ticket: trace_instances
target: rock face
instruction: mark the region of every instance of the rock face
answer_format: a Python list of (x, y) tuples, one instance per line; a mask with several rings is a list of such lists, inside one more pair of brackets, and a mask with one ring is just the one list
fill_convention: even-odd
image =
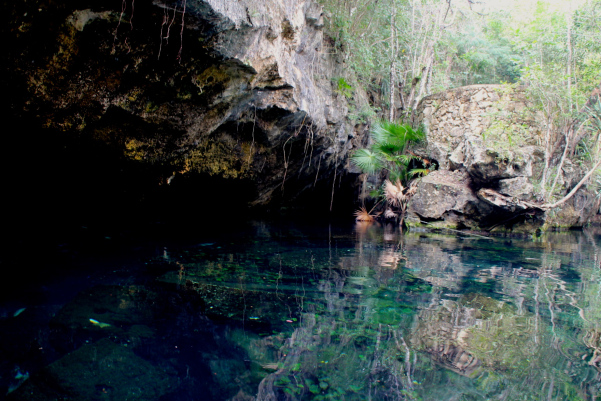
[[(489, 164), (493, 158), (507, 156), (517, 147), (535, 146), (541, 134), (539, 129), (526, 118), (527, 102), (521, 89), (514, 90), (498, 85), (474, 85), (454, 89), (429, 96), (423, 99), (417, 110), (417, 122), (422, 124), (427, 131), (428, 153), (439, 162), (441, 168), (450, 168), (458, 164), (470, 165)], [(486, 149), (501, 153), (486, 153)], [(531, 126), (523, 126), (529, 122)], [(512, 175), (511, 171), (504, 175)]]
[(430, 227), (445, 227), (460, 228), (464, 227), (477, 228), (476, 224), (482, 216), (486, 216), (492, 212), (492, 208), (478, 199), (468, 185), (469, 177), (467, 173), (463, 171), (438, 170), (431, 173), (421, 180), (418, 191), (410, 202), (408, 210), (411, 216), (409, 220), (409, 224), (418, 224), (426, 221)]
[[(337, 92), (333, 78), (342, 75), (343, 67), (328, 49), (328, 40), (324, 39), (322, 8), (314, 0), (256, 1), (206, 0), (135, 2), (123, 2), (124, 10), (112, 9), (105, 2), (95, 1), (84, 2), (66, 1), (59, 6), (41, 0), (12, 6), (4, 30), (11, 44), (3, 56), (3, 89), (14, 95), (5, 107), (20, 124), (26, 122), (43, 137), (53, 135), (56, 142), (76, 141), (80, 152), (91, 149), (106, 165), (105, 174), (114, 167), (130, 178), (118, 178), (127, 192), (136, 187), (144, 197), (153, 191), (165, 192), (196, 188), (219, 188), (238, 205), (266, 206), (292, 200), (306, 189), (322, 185), (331, 191), (333, 177), (340, 179), (340, 169), (352, 147), (353, 127), (346, 119), (348, 97)], [(72, 165), (74, 171), (83, 167)]]
[[(542, 117), (530, 108), (522, 88), (514, 88), (498, 85), (475, 85), (446, 91), (424, 98), (418, 107), (415, 123), (423, 126), (427, 133), (427, 147), (423, 151), (424, 155), (437, 161), (443, 172), (422, 180), (415, 197), (409, 206), (410, 220), (415, 223), (433, 218), (439, 220), (436, 224), (449, 227), (465, 227), (487, 229), (505, 229), (530, 232), (542, 227), (546, 222), (548, 226), (581, 226), (592, 219), (596, 212), (591, 192), (583, 190), (580, 196), (569, 201), (561, 210), (544, 213), (539, 209), (529, 206), (540, 199), (540, 184), (544, 163), (543, 133), (536, 122)], [(582, 170), (571, 171), (572, 163), (567, 163), (562, 170), (565, 176), (562, 192), (568, 192), (579, 180), (583, 174)], [(449, 171), (462, 172), (462, 175), (449, 175)], [(457, 177), (463, 190), (457, 191)], [(576, 203), (583, 204), (578, 209)]]

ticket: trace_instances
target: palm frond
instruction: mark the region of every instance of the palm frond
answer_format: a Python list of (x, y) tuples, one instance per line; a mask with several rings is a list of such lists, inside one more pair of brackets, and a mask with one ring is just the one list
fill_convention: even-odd
[(380, 187), (378, 188), (373, 190), (369, 192), (369, 197), (378, 199), (382, 199), (386, 197), (385, 196), (383, 189)]
[(387, 153), (402, 153), (406, 147), (411, 142), (418, 142), (424, 138), (424, 133), (420, 130), (414, 130), (409, 124), (401, 124), (385, 121), (379, 121), (372, 126), (371, 135), (376, 147)]
[(403, 144), (391, 142), (375, 142), (372, 146), (372, 151), (381, 153), (385, 155), (394, 155), (403, 151), (404, 149)]
[(370, 133), (372, 138), (375, 143), (385, 143), (390, 141), (391, 134), (387, 128), (387, 121), (379, 121), (375, 122), (371, 129)]
[(420, 160), (421, 162), (422, 158), (421, 157), (411, 154), (403, 154), (398, 156), (399, 161), (403, 164), (407, 166), (413, 160)]
[(371, 151), (367, 149), (358, 149), (351, 157), (351, 161), (364, 172), (370, 174), (374, 174), (383, 168), (383, 163), (376, 152)]
[(601, 102), (598, 101), (590, 106), (588, 106), (584, 109), (588, 114), (590, 124), (589, 129), (595, 131), (601, 130)]
[(429, 169), (423, 168), (425, 169), (413, 169), (408, 172), (409, 177), (413, 177), (417, 175), (422, 177), (427, 175), (432, 171)]
[(389, 177), (388, 177), (391, 182), (401, 181), (402, 182), (406, 181), (407, 178), (406, 173), (404, 166), (398, 167), (400, 166), (395, 166), (398, 168), (394, 168), (390, 170), (389, 171)]
[(368, 212), (365, 207), (361, 207), (360, 209), (356, 210), (354, 214), (356, 218), (356, 221), (371, 222), (373, 222), (376, 216)]
[(390, 180), (386, 180), (384, 185), (384, 189), (387, 202), (391, 205), (396, 207), (400, 206), (406, 199), (404, 192), (404, 187), (399, 179), (393, 184)]

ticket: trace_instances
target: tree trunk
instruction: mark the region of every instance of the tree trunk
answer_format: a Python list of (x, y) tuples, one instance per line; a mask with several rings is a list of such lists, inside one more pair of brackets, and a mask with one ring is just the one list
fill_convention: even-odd
[(545, 165), (542, 176), (541, 181), (541, 196), (543, 200), (546, 199), (546, 188), (545, 190), (549, 170), (550, 168), (550, 164), (552, 153), (550, 148), (551, 144), (551, 132), (552, 128), (550, 116), (548, 114), (547, 121), (547, 128), (545, 136), (545, 146), (544, 153)]
[(404, 111), (406, 108), (406, 106), (403, 94), (404, 86), (405, 81), (403, 80), (398, 83), (398, 88), (399, 98), (401, 105), (401, 109)]
[(434, 51), (432, 50), (429, 55), (427, 61), (426, 67), (422, 68), (422, 74), (420, 82), (420, 87), (417, 95), (414, 100), (414, 103), (412, 109), (416, 109), (419, 102), (425, 95), (427, 91), (429, 77), (431, 70), (434, 58)]
[(446, 62), (447, 60), (447, 65), (445, 71), (445, 86), (447, 87), (451, 87), (451, 75), (453, 63), (453, 54), (449, 54), (447, 57)]
[(562, 173), (563, 164), (564, 164), (566, 156), (568, 152), (570, 141), (570, 137), (572, 133), (572, 128), (571, 126), (565, 136), (565, 146), (560, 163), (558, 167), (557, 172), (550, 190), (549, 192), (549, 196), (552, 196), (554, 190), (557, 183), (559, 177)]
[[(412, 81), (412, 84), (408, 100), (408, 103), (412, 113), (415, 108), (414, 100), (416, 95), (416, 93), (415, 95), (417, 85), (420, 81), (420, 77), (414, 77)], [(423, 76), (426, 69), (426, 67), (423, 67), (421, 71), (421, 75)]]
[(571, 42), (572, 30), (572, 23), (571, 0), (569, 3), (569, 10), (568, 14), (566, 18), (568, 19), (567, 24), (567, 72), (566, 70), (567, 76), (567, 85), (569, 101), (569, 110), (571, 114), (573, 106), (572, 99), (572, 90), (571, 85), (572, 77), (571, 79), (572, 69), (572, 46)]
[(391, 63), (390, 67), (389, 98), (390, 102), (389, 121), (392, 122), (394, 121), (395, 113), (395, 103), (394, 99), (395, 83), (395, 77), (396, 73), (395, 69), (396, 57), (396, 51), (395, 26), (395, 9), (393, 6), (393, 13), (391, 16)]

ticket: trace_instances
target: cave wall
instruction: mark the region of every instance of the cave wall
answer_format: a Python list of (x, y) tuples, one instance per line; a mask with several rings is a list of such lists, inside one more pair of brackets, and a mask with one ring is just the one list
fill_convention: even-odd
[(12, 129), (4, 135), (3, 170), (8, 173), (15, 207), (40, 205), (32, 199), (59, 197), (53, 206), (66, 213), (74, 207), (87, 210), (134, 208), (145, 201), (154, 211), (193, 206), (240, 209), (252, 206), (274, 211), (284, 206), (301, 207), (309, 203), (316, 209), (329, 210), (332, 193), (345, 197), (346, 161), (360, 135), (346, 117), (349, 99), (338, 92), (334, 79), (343, 75), (345, 66), (337, 57), (324, 34), (322, 9), (314, 0), (268, 1), (242, 0), (135, 1), (111, 4), (95, 0), (57, 3), (47, 0), (5, 4), (3, 27), (8, 46), (2, 55), (2, 88), (3, 118)]

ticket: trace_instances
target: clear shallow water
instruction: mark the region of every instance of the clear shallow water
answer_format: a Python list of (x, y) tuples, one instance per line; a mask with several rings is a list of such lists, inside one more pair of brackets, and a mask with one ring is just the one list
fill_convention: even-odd
[(39, 283), (39, 290), (2, 303), (0, 311), (0, 396), (11, 390), (6, 399), (21, 400), (540, 400), (593, 400), (601, 395), (601, 242), (599, 232), (592, 230), (547, 235), (531, 239), (484, 238), (412, 232), (402, 235), (391, 226), (318, 227), (278, 226), (257, 222), (242, 230), (195, 241), (159, 243), (146, 250), (124, 251), (102, 259), (103, 268), (89, 263), (69, 277)]

